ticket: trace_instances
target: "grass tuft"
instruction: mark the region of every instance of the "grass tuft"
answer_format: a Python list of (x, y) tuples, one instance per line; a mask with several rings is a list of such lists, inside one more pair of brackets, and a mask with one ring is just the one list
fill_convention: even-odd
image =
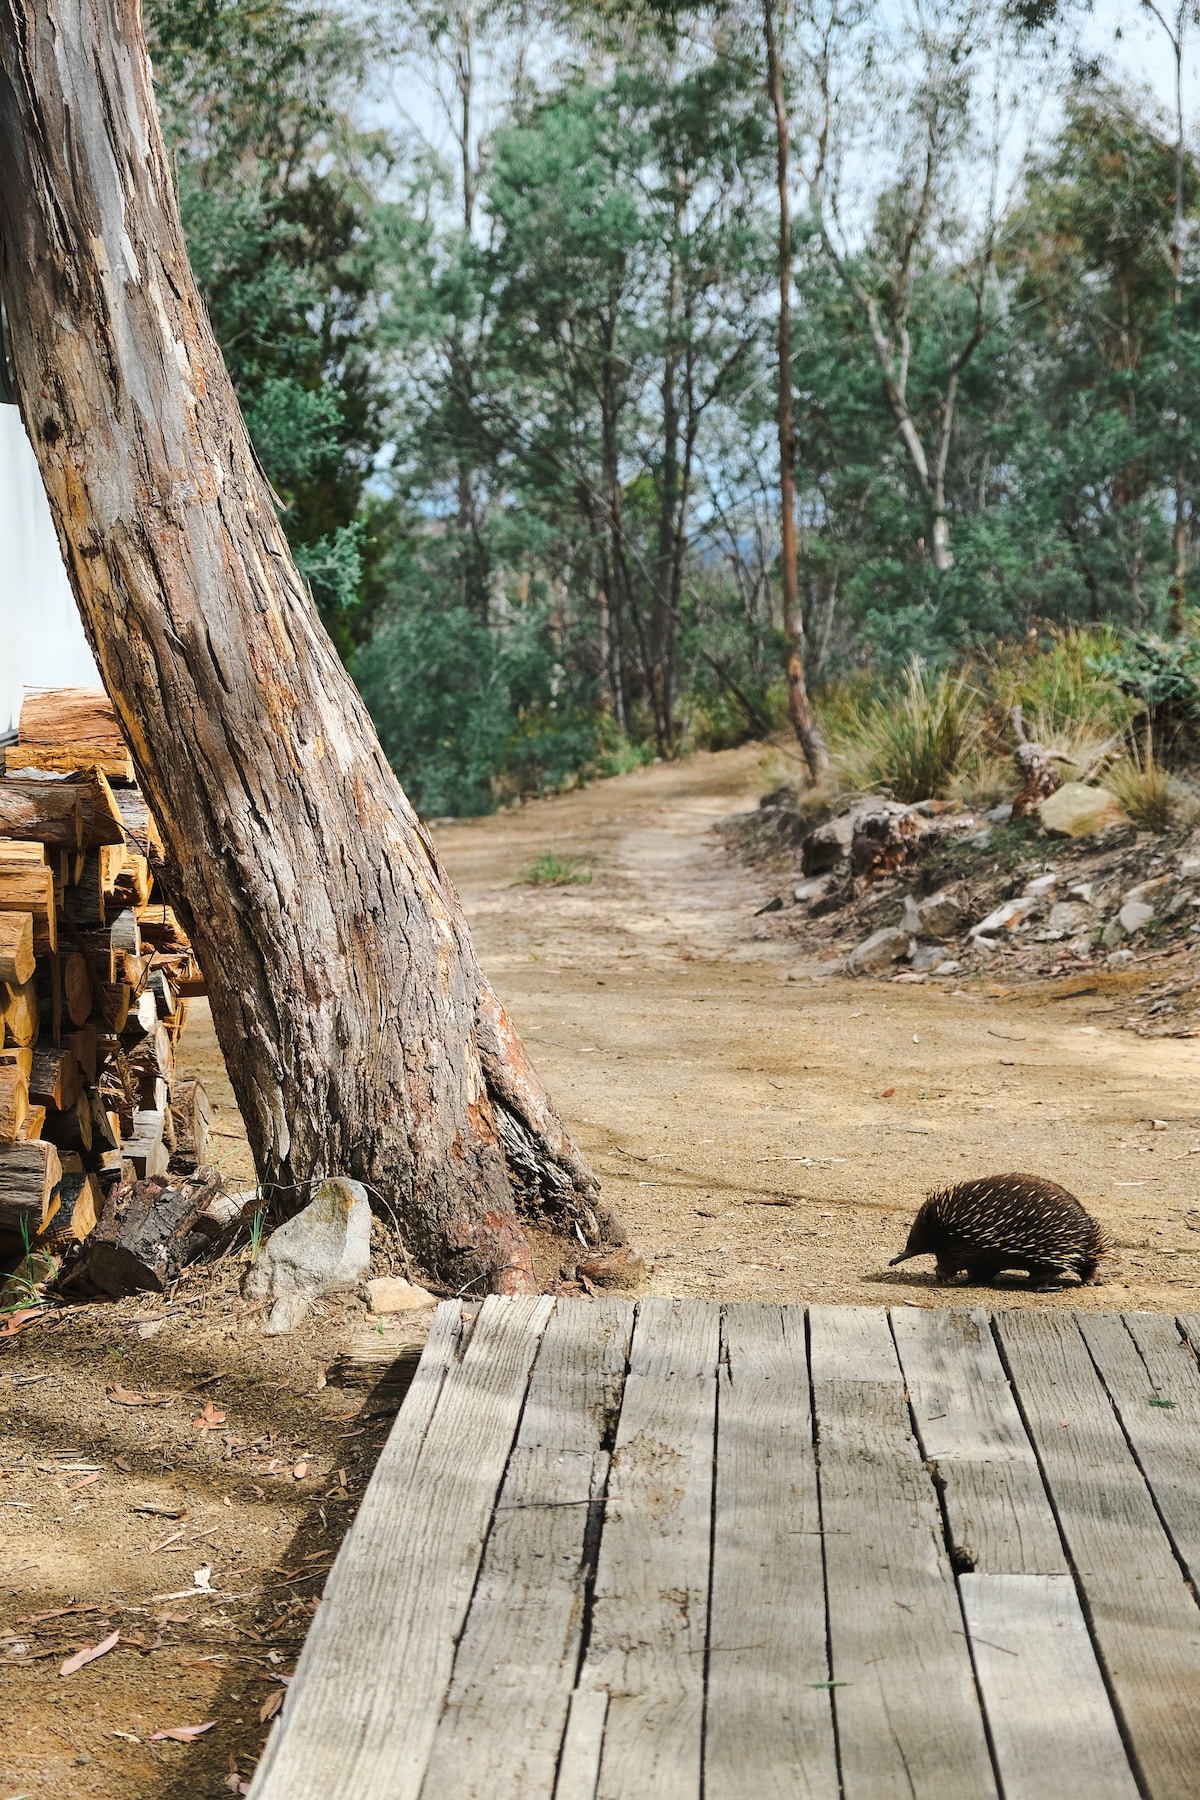
[(915, 657), (907, 669), (900, 693), (889, 702), (876, 699), (866, 704), (845, 704), (838, 720), (834, 756), (839, 772), (850, 786), (865, 791), (880, 790), (905, 803), (947, 797), (966, 772), (979, 741), (984, 721), (979, 696), (965, 671), (930, 677)]
[(1142, 830), (1158, 833), (1168, 830), (1176, 818), (1177, 800), (1174, 784), (1166, 770), (1156, 760), (1148, 731), (1140, 751), (1136, 749), (1112, 764), (1103, 776), (1102, 784), (1119, 802), (1129, 819)]
[(593, 874), (581, 858), (570, 856), (562, 856), (552, 851), (547, 851), (521, 871), (517, 885), (552, 886), (586, 885), (592, 882)]

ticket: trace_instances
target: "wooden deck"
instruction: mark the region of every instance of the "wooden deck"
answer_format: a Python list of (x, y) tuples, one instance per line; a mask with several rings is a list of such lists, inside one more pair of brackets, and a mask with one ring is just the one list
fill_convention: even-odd
[(1200, 1386), (1200, 1318), (1023, 1310), (1006, 1312), (759, 1306), (601, 1300), (488, 1300), (478, 1310), (443, 1304), (412, 1387), (339, 1557), (251, 1793), (256, 1800), (889, 1800), (900, 1795), (942, 1800), (1179, 1800), (1200, 1795)]

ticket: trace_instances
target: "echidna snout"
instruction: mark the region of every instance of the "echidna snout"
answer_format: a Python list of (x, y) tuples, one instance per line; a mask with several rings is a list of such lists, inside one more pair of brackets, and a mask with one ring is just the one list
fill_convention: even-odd
[(1098, 1262), (1108, 1250), (1102, 1231), (1073, 1195), (1053, 1182), (1029, 1174), (1005, 1174), (980, 1179), (930, 1193), (915, 1217), (904, 1251), (888, 1264), (892, 1267), (917, 1255), (934, 1254), (938, 1281), (992, 1279), (1003, 1270), (1024, 1269), (1036, 1288), (1052, 1290), (1066, 1274), (1086, 1283), (1094, 1279)]

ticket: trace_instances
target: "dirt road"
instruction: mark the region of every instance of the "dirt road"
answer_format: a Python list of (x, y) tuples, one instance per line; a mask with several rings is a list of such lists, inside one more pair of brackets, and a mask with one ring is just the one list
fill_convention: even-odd
[[(649, 769), (482, 821), (439, 823), (434, 836), (461, 891), (485, 965), (509, 1005), (542, 1073), (649, 1261), (652, 1291), (749, 1299), (965, 1303), (963, 1294), (934, 1287), (928, 1262), (888, 1270), (924, 1190), (941, 1181), (1015, 1169), (1038, 1172), (1074, 1190), (1106, 1226), (1121, 1255), (1110, 1285), (1037, 1298), (1035, 1304), (1191, 1308), (1200, 1276), (1200, 1232), (1185, 1221), (1200, 1202), (1200, 1040), (1144, 1040), (1115, 1026), (1116, 1001), (1101, 988), (1069, 998), (972, 982), (962, 989), (847, 980), (800, 958), (774, 920), (753, 916), (770, 891), (728, 855), (712, 828), (725, 815), (753, 806), (780, 771), (755, 747)], [(522, 885), (521, 872), (547, 850), (586, 860), (592, 883), (559, 888)], [(1017, 1290), (972, 1290), (971, 1301), (1026, 1304)]]

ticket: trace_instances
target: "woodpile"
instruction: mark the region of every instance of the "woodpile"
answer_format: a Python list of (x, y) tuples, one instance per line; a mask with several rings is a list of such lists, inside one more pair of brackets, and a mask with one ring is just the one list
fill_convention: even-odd
[[(110, 703), (101, 691), (63, 689), (31, 694), (23, 705), (16, 742), (5, 746), (0, 805), (0, 1249), (20, 1254), (25, 1242), (60, 1255), (81, 1243), (96, 1247), (112, 1292), (117, 1253), (161, 1272), (174, 1265), (174, 1254), (150, 1255), (151, 1214), (141, 1215), (133, 1251), (127, 1254), (129, 1191), (133, 1183), (184, 1183), (206, 1159), (210, 1108), (200, 1083), (176, 1078), (176, 1056), (190, 998), (205, 992), (190, 942), (162, 893), (163, 848)], [(198, 1208), (192, 1191), (186, 1201), (159, 1208), (159, 1215), (191, 1229)]]

